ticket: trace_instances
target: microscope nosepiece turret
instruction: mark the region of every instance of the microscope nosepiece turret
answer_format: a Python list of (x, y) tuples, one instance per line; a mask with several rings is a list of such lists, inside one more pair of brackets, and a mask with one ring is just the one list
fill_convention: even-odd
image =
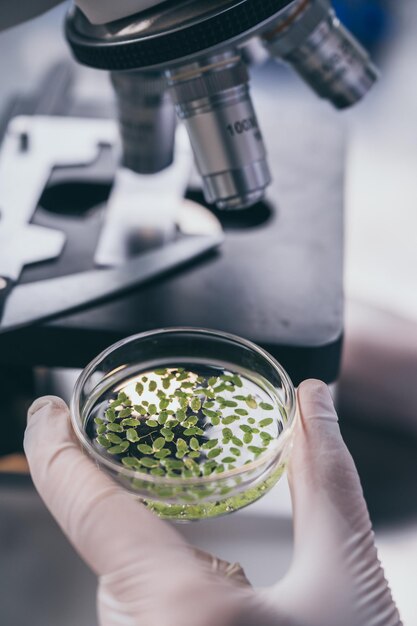
[(145, 0), (147, 9), (141, 10), (141, 0), (123, 0), (120, 6), (105, 0), (101, 8), (118, 17), (108, 24), (97, 14), (98, 2), (92, 12), (93, 0), (78, 0), (87, 14), (74, 7), (67, 16), (66, 34), (75, 56), (83, 64), (110, 71), (118, 102), (124, 164), (139, 173), (152, 173), (164, 168), (172, 162), (175, 131), (174, 109), (188, 131), (207, 201), (222, 209), (236, 209), (248, 207), (261, 200), (271, 179), (264, 142), (250, 93), (248, 63), (251, 56), (244, 47), (262, 42), (268, 54), (288, 61), (319, 95), (330, 100), (338, 109), (350, 106), (362, 98), (376, 80), (377, 72), (367, 54), (337, 19), (328, 0), (167, 0), (161, 3), (156, 0)]

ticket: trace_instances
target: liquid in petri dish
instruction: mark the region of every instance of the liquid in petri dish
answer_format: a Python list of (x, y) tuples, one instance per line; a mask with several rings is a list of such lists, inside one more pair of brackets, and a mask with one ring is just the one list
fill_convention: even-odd
[[(284, 429), (286, 413), (275, 397), (243, 371), (238, 372), (216, 365), (193, 363), (182, 363), (163, 367), (145, 370), (127, 379), (119, 380), (98, 399), (89, 413), (86, 425), (86, 433), (100, 454), (138, 473), (160, 478), (180, 479), (219, 478), (254, 462), (274, 446)], [(175, 517), (179, 507), (150, 500), (147, 504), (163, 517)], [(261, 484), (259, 493), (245, 494), (233, 503), (227, 505), (228, 509), (235, 510), (260, 497), (267, 487)], [(199, 508), (194, 506), (194, 518), (220, 514), (214, 504)], [(183, 498), (193, 500), (193, 488), (187, 493), (182, 492)], [(274, 477), (272, 484), (276, 483), (283, 470), (282, 466)], [(159, 495), (163, 501), (164, 490), (160, 488)], [(136, 482), (139, 488), (141, 482), (139, 477)], [(201, 495), (208, 492), (200, 488)], [(168, 489), (166, 497), (172, 496)]]

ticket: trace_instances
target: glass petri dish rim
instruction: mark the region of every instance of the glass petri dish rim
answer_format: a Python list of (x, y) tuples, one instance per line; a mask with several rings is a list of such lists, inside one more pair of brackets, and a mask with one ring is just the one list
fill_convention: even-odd
[[(265, 350), (252, 342), (230, 333), (211, 329), (192, 327), (170, 327), (148, 331), (126, 337), (105, 349), (84, 368), (77, 380), (72, 395), (70, 405), (70, 417), (73, 428), (78, 439), (84, 448), (97, 463), (126, 478), (133, 479), (139, 479), (146, 483), (157, 486), (168, 485), (198, 485), (214, 483), (231, 478), (244, 476), (259, 468), (265, 466), (262, 473), (266, 473), (278, 458), (295, 426), (297, 416), (295, 388), (288, 374), (276, 359)], [(82, 421), (79, 409), (79, 402), (83, 386), (90, 373), (109, 355), (125, 345), (131, 343), (154, 336), (159, 336), (183, 333), (211, 336), (236, 343), (255, 352), (266, 360), (278, 373), (282, 381), (286, 396), (286, 402), (289, 406), (288, 419), (279, 438), (275, 442), (275, 446), (247, 465), (224, 472), (215, 476), (184, 478), (174, 478), (154, 476), (128, 468), (115, 461), (106, 458), (97, 451), (81, 427)]]

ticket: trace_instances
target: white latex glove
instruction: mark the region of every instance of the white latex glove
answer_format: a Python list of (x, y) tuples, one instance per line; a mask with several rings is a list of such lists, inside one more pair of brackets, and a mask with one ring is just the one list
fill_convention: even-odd
[(401, 622), (377, 556), (371, 525), (356, 469), (341, 437), (331, 397), (326, 386), (316, 381), (302, 383), (298, 393), (300, 420), (297, 427), (290, 469), (290, 484), (294, 509), (295, 547), (293, 564), (287, 576), (270, 590), (255, 591), (248, 585), (241, 570), (190, 548), (172, 527), (156, 517), (97, 469), (78, 447), (70, 427), (68, 409), (61, 399), (51, 397), (38, 399), (29, 410), (25, 447), (34, 483), (51, 512), (82, 557), (100, 578), (98, 598), (101, 625), (164, 626), (353, 626), (399, 626)]

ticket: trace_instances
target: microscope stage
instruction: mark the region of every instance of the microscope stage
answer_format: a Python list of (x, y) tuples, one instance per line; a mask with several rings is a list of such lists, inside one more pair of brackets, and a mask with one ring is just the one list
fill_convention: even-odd
[[(317, 377), (330, 382), (338, 377), (343, 330), (343, 204), (345, 153), (344, 131), (336, 114), (325, 104), (280, 89), (269, 90), (270, 69), (257, 74), (253, 89), (273, 171), (274, 183), (269, 189), (265, 202), (249, 210), (233, 214), (216, 212), (226, 232), (226, 239), (219, 253), (113, 301), (51, 322), (0, 336), (0, 352), (3, 363), (60, 367), (82, 367), (99, 352), (113, 342), (131, 334), (160, 327), (181, 326), (207, 327), (241, 335), (265, 347), (287, 368), (295, 383), (307, 377)], [(67, 244), (59, 260), (25, 268), (21, 279), (23, 283), (92, 269), (114, 171), (114, 155), (104, 151), (100, 160), (82, 174), (75, 169), (55, 172), (33, 220), (35, 224), (63, 230), (67, 237)], [(187, 194), (194, 200), (202, 201), (201, 192), (194, 187)], [(77, 103), (71, 114), (81, 111)]]

